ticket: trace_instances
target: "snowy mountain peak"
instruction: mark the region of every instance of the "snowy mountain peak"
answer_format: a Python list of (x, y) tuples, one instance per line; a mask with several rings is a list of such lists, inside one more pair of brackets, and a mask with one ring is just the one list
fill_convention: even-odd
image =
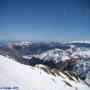
[(81, 43), (90, 44), (90, 40), (86, 40), (84, 41), (72, 41), (68, 43)]
[(27, 46), (33, 43), (29, 41), (23, 41), (19, 43), (16, 43), (16, 45), (25, 46)]

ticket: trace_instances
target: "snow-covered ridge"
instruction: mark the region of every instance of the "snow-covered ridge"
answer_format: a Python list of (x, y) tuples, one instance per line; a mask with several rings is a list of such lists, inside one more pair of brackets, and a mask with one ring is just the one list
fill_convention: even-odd
[(16, 44), (25, 45), (30, 45), (32, 43), (43, 43), (47, 44), (60, 43), (61, 44), (62, 42), (62, 44), (75, 43), (81, 43), (90, 44), (90, 40), (86, 40), (82, 41), (22, 41)]
[[(79, 83), (78, 81), (74, 81), (70, 80), (67, 76), (60, 72), (59, 72), (61, 76), (55, 75), (57, 76), (52, 75), (47, 73), (41, 69), (38, 68), (25, 65), (23, 65), (13, 60), (6, 57), (0, 55), (0, 86), (4, 87), (8, 87), (8, 86), (12, 88), (14, 85), (14, 87), (18, 87), (19, 89), (20, 90), (77, 90), (75, 89), (80, 90), (90, 90), (90, 86), (89, 88), (83, 81), (79, 80)], [(75, 78), (72, 79), (76, 80)]]
[(15, 43), (15, 45), (25, 46), (27, 46), (33, 43), (30, 41), (21, 41), (23, 42)]
[(55, 60), (57, 62), (60, 60), (67, 60), (71, 58), (68, 57), (68, 53), (66, 54), (63, 50), (59, 49), (56, 48), (56, 49), (45, 51), (47, 52), (42, 53), (39, 57), (40, 59), (51, 60)]
[[(90, 44), (90, 40), (87, 40), (83, 41), (21, 41), (9, 43), (12, 45), (17, 45), (24, 46), (28, 46), (34, 44), (43, 44), (41, 43), (48, 45), (61, 44), (73, 44), (71, 43), (76, 44), (76, 43), (81, 44)], [(5, 45), (5, 44), (4, 43), (4, 45)]]
[(23, 56), (23, 58), (30, 59), (33, 57), (34, 57), (46, 60), (54, 60), (56, 62), (69, 60), (73, 58), (76, 59), (77, 58), (81, 58), (79, 57), (84, 58), (90, 58), (90, 49), (84, 48), (77, 48), (73, 46), (71, 49), (64, 50), (56, 48), (51, 50), (47, 50), (46, 52), (42, 53), (39, 55), (33, 55), (27, 56)]
[(71, 41), (68, 43), (81, 43), (90, 44), (90, 40), (87, 40), (83, 41)]

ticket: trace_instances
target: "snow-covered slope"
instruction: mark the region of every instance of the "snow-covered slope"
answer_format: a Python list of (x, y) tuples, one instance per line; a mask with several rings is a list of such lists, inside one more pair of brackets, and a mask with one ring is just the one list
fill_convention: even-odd
[(55, 48), (56, 49), (49, 50), (45, 52), (38, 56), (38, 58), (48, 60), (55, 60), (53, 61), (57, 62), (61, 60), (67, 60), (71, 58), (67, 55), (69, 55), (68, 51), (67, 54), (64, 50)]
[(33, 55), (23, 56), (23, 58), (30, 59), (33, 57), (39, 58), (45, 60), (52, 60), (56, 62), (69, 60), (73, 59), (86, 58), (90, 58), (90, 49), (84, 48), (78, 48), (73, 46), (73, 48), (71, 45), (71, 48), (66, 50), (64, 50), (56, 48), (51, 50), (47, 50), (46, 52), (42, 53), (39, 55)]
[(61, 75), (54, 75), (50, 73), (47, 73), (43, 70), (36, 67), (33, 67), (21, 64), (13, 60), (6, 57), (0, 55), (0, 87), (5, 88), (5, 87), (9, 87), (13, 88), (14, 87), (18, 87), (18, 90), (90, 90), (90, 87), (89, 87), (82, 81), (80, 79), (78, 80), (73, 77), (72, 76), (73, 80), (71, 80), (67, 77), (68, 76), (64, 74), (60, 72), (58, 73)]
[(84, 41), (72, 41), (68, 43), (81, 43), (90, 44), (90, 40), (86, 40)]
[[(90, 74), (89, 76), (90, 68), (90, 49), (88, 48), (89, 49), (85, 48), (83, 48), (75, 47), (73, 44), (70, 49), (65, 50), (54, 48), (56, 49), (49, 50), (39, 55), (24, 56), (23, 58), (30, 59), (33, 57), (39, 58), (40, 59), (44, 61), (53, 61), (57, 66), (59, 62), (65, 62), (66, 62), (66, 63), (68, 67), (69, 65), (70, 67), (72, 70), (72, 71), (77, 73), (79, 75), (84, 78), (85, 81), (89, 84), (90, 84)], [(59, 67), (61, 68), (60, 69), (62, 68), (62, 70), (64, 66), (65, 64), (62, 65), (63, 67)], [(74, 65), (72, 66), (70, 66), (70, 65), (71, 62), (72, 64), (71, 65)], [(68, 63), (66, 61), (67, 61), (71, 61)], [(74, 61), (75, 62), (72, 61), (73, 59)], [(61, 66), (61, 63), (60, 65)]]
[(87, 79), (84, 80), (90, 85), (90, 58), (88, 59), (84, 59), (77, 61), (77, 63), (74, 68), (73, 71), (74, 71), (80, 75), (81, 75), (82, 78), (83, 76)]

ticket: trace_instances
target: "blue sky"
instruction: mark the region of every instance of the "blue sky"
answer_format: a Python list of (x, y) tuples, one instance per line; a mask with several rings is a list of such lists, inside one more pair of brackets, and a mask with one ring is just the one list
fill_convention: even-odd
[(90, 40), (90, 0), (0, 0), (0, 39), (3, 40), (53, 40), (51, 41), (59, 40), (63, 41), (82, 40)]

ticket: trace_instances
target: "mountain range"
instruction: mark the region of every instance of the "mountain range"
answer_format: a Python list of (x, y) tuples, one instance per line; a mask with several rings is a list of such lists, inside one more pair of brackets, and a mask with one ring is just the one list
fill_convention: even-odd
[[(25, 89), (27, 87), (31, 87), (32, 89), (30, 90), (39, 90), (43, 89), (48, 90), (58, 90), (60, 89), (59, 85), (62, 85), (61, 90), (63, 90), (63, 89), (65, 85), (65, 90), (85, 90), (89, 90), (90, 82), (90, 41), (82, 41), (64, 42), (53, 42), (41, 41), (37, 42), (33, 41), (25, 41), (21, 42), (5, 43), (0, 45), (0, 62), (1, 70), (0, 72), (2, 73), (0, 76), (0, 80), (2, 77), (2, 80), (3, 81), (5, 80), (5, 77), (3, 75), (3, 79), (2, 76), (3, 74), (5, 75), (6, 74), (8, 75), (6, 78), (8, 81), (9, 77), (12, 77), (12, 81), (14, 77), (17, 78), (19, 77), (13, 76), (8, 74), (13, 72), (18, 75), (18, 74), (22, 73), (23, 76), (25, 73), (26, 72), (28, 74), (27, 78), (25, 76), (20, 78), (20, 82), (21, 80), (21, 78), (26, 78), (25, 82), (28, 82), (33, 85), (33, 87), (32, 87), (28, 85), (24, 86), (20, 86), (24, 88), (23, 90), (27, 90), (29, 89)], [(32, 80), (39, 81), (40, 79), (40, 83), (43, 83), (44, 85), (39, 88), (35, 83), (35, 87), (34, 88), (34, 82), (30, 83), (30, 81), (26, 79), (29, 78), (34, 78)], [(81, 87), (77, 86), (76, 82), (81, 85), (83, 85), (88, 89), (83, 88), (81, 89)], [(48, 87), (46, 81), (51, 85), (51, 87)], [(9, 65), (9, 61), (10, 62), (12, 66), (7, 66)], [(16, 71), (16, 69), (21, 71), (20, 72), (20, 73)], [(5, 67), (7, 67), (8, 68), (4, 68), (4, 64), (2, 63), (5, 63)], [(4, 73), (2, 70), (7, 71), (9, 71)], [(34, 76), (30, 75), (31, 72), (31, 75), (33, 71), (33, 73)], [(25, 72), (23, 71), (22, 72), (22, 68), (24, 70), (25, 68)], [(44, 88), (45, 84), (47, 86), (47, 89), (46, 87)], [(20, 85), (22, 84), (18, 81), (18, 82)], [(8, 69), (11, 67), (12, 67), (12, 69)], [(30, 69), (30, 73), (28, 70), (28, 69)], [(38, 75), (36, 77), (34, 74)], [(64, 82), (61, 84), (62, 80)], [(20, 69), (19, 70), (19, 65), (20, 65)], [(47, 80), (44, 82), (44, 79)], [(14, 65), (13, 63), (15, 63), (15, 67)], [(35, 79), (37, 77), (39, 78), (37, 79)], [(4, 83), (4, 82), (2, 82), (0, 83)], [(62, 86), (63, 83), (64, 86)], [(14, 83), (16, 84), (15, 81)], [(57, 89), (54, 88), (56, 87)], [(53, 85), (54, 83), (54, 87)], [(11, 82), (10, 83), (11, 85)]]

